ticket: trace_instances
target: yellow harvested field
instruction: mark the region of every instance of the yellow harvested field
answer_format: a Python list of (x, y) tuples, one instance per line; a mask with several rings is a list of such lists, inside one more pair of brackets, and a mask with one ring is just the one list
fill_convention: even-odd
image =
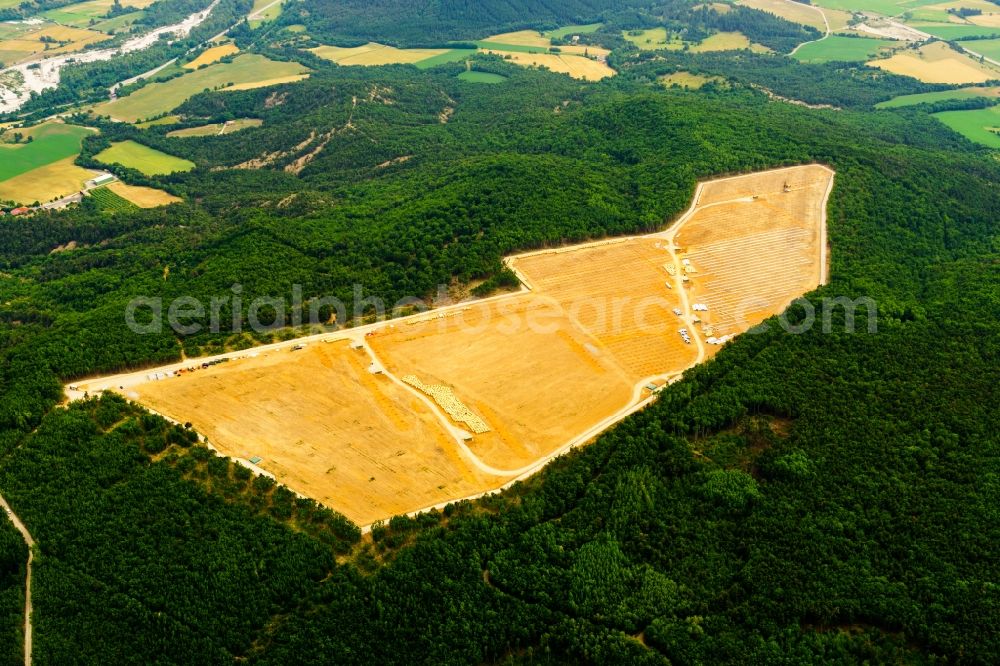
[[(537, 47), (547, 49), (552, 47), (551, 38), (539, 32), (530, 30), (524, 30), (515, 32), (504, 33), (488, 37), (481, 41), (494, 45), (502, 45)], [(557, 47), (562, 54), (599, 56), (608, 56), (611, 50), (597, 46), (576, 44), (578, 45), (562, 45)]]
[(565, 45), (557, 47), (561, 54), (577, 55), (595, 57), (600, 56), (607, 57), (612, 51), (601, 47), (588, 45)]
[(866, 64), (894, 73), (912, 77), (928, 83), (949, 83), (954, 84), (979, 83), (1000, 78), (1000, 70), (985, 63), (980, 63), (966, 55), (954, 51), (945, 42), (932, 42), (921, 47), (917, 50), (906, 49), (889, 58), (873, 60)]
[(233, 43), (225, 43), (208, 49), (203, 52), (196, 58), (183, 66), (188, 69), (197, 69), (202, 66), (216, 62), (227, 56), (235, 54), (239, 52), (239, 48)]
[(372, 42), (362, 46), (350, 48), (346, 48), (331, 46), (321, 46), (310, 50), (318, 56), (333, 61), (341, 65), (362, 65), (373, 66), (389, 64), (412, 64), (447, 52), (449, 49), (401, 49)]
[(86, 181), (94, 177), (95, 173), (74, 164), (75, 155), (32, 170), (0, 182), (0, 200), (8, 200), (27, 205), (37, 201), (43, 203), (81, 191)]
[(935, 10), (945, 12), (949, 10), (970, 9), (977, 9), (986, 14), (1000, 10), (997, 5), (986, 0), (953, 0), (943, 3), (921, 6), (921, 10)]
[(246, 90), (299, 81), (309, 77), (309, 73), (297, 74), (257, 81), (238, 83), (223, 89), (226, 91), (233, 91)]
[(548, 48), (551, 44), (551, 39), (537, 31), (529, 30), (523, 30), (521, 31), (511, 32), (494, 35), (486, 38), (482, 41), (501, 44), (529, 46), (535, 46)]
[(224, 454), (244, 460), (260, 456), (258, 467), (295, 491), (314, 498), (362, 524), (493, 490), (534, 472), (554, 456), (586, 441), (654, 398), (647, 385), (661, 386), (719, 350), (719, 338), (743, 332), (825, 281), (825, 207), (834, 172), (812, 164), (704, 183), (696, 190), (696, 205), (664, 232), (516, 255), (506, 261), (524, 283), (522, 291), (374, 324), (223, 355), (230, 361), (202, 369), (200, 361), (180, 362), (164, 368), (79, 382), (67, 388), (71, 398), (112, 389), (177, 421), (189, 422)]
[(129, 185), (120, 181), (116, 181), (107, 185), (108, 189), (131, 202), (141, 208), (152, 208), (167, 205), (183, 200), (162, 190), (143, 186)]
[(981, 15), (968, 17), (968, 21), (975, 25), (986, 27), (1000, 27), (1000, 12), (995, 13), (983, 14)]
[[(6, 66), (29, 60), (36, 55), (44, 53), (45, 57), (78, 51), (91, 44), (108, 39), (108, 35), (96, 31), (51, 24), (39, 29), (25, 33), (13, 38), (0, 41), (0, 59)], [(48, 43), (42, 40), (56, 40)]]
[(698, 44), (689, 48), (691, 52), (698, 53), (720, 51), (749, 49), (759, 53), (770, 52), (770, 49), (761, 45), (751, 43), (749, 39), (741, 33), (737, 32), (722, 32), (709, 36)]
[(825, 31), (824, 13), (830, 23), (830, 29), (835, 31), (846, 27), (851, 16), (848, 12), (821, 8), (815, 5), (808, 5), (791, 0), (739, 0), (738, 4), (762, 11), (770, 13), (790, 21), (813, 27), (821, 32)]
[(616, 72), (605, 63), (576, 55), (546, 54), (538, 54), (502, 51), (487, 49), (486, 52), (496, 54), (516, 64), (523, 66), (536, 66), (545, 67), (552, 71), (567, 74), (574, 78), (591, 81), (597, 81), (615, 75)]

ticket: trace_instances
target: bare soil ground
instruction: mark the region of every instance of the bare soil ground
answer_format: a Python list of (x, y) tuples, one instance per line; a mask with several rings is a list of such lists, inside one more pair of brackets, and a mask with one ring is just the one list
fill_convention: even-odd
[(832, 174), (823, 167), (814, 166), (748, 176), (705, 184), (700, 199), (700, 206), (675, 236), (677, 246), (686, 250), (681, 256), (689, 260), (696, 272), (691, 275), (689, 294), (693, 302), (706, 304), (710, 310), (699, 314), (703, 326), (712, 326), (714, 337), (741, 333), (769, 316), (782, 312), (793, 299), (815, 288), (822, 281), (819, 246), (826, 191)]
[(245, 460), (255, 456), (263, 458), (259, 465), (293, 490), (337, 509), (360, 525), (456, 497), (466, 496), (496, 483), (496, 479), (475, 470), (461, 456), (434, 416), (419, 400), (383, 376), (368, 373), (369, 359), (365, 351), (349, 349), (347, 341), (313, 344), (300, 351), (281, 350), (226, 363), (170, 379), (146, 383), (128, 390), (126, 395), (180, 422), (189, 421), (224, 455)]
[[(719, 348), (708, 339), (742, 332), (823, 282), (824, 211), (833, 173), (822, 166), (804, 166), (707, 182), (699, 188), (697, 205), (666, 232), (523, 254), (507, 259), (527, 287), (520, 292), (309, 339), (306, 349), (291, 352), (292, 341), (254, 351), (229, 353), (230, 362), (180, 376), (150, 381), (153, 370), (81, 382), (69, 390), (71, 398), (105, 389), (115, 390), (179, 422), (190, 421), (223, 454), (239, 458), (263, 457), (258, 465), (297, 492), (315, 498), (361, 524), (499, 488), (572, 444), (592, 436), (651, 394), (642, 387), (652, 381), (661, 386)], [(447, 401), (466, 407), (477, 418), (455, 421), (417, 387), (446, 387)], [(455, 435), (481, 419), (489, 430), (463, 439)], [(385, 373), (368, 372), (373, 357)], [(165, 366), (164, 372), (201, 362)], [(691, 336), (691, 344), (682, 340), (681, 327)]]

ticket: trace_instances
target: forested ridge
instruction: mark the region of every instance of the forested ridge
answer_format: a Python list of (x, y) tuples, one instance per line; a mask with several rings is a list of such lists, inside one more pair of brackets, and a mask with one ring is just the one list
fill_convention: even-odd
[(0, 664), (11, 666), (23, 664), (23, 643), (24, 589), (28, 549), (21, 535), (7, 517), (5, 512), (0, 509), (0, 637)]
[[(83, 163), (110, 141), (131, 138), (197, 162), (195, 171), (158, 177), (121, 176), (176, 192), (186, 201), (164, 209), (114, 212), (91, 206), (0, 222), (0, 488), (38, 541), (34, 586), (36, 663), (468, 664), (473, 663), (993, 663), (1000, 657), (998, 394), (1000, 162), (919, 111), (873, 112), (874, 102), (927, 88), (911, 80), (795, 63), (775, 56), (662, 54), (596, 86), (478, 56), (473, 66), (508, 77), (500, 86), (471, 85), (456, 78), (464, 64), (420, 72), (411, 67), (323, 68), (305, 82), (234, 93), (203, 93), (185, 103), (183, 126), (250, 116), (265, 122), (230, 136), (171, 139), (164, 128), (98, 123), (103, 136), (86, 139)], [(878, 304), (877, 333), (845, 332), (839, 310), (831, 333), (786, 334), (777, 326), (741, 336), (639, 413), (505, 494), (378, 526), (364, 539), (344, 518), (210, 453), (193, 434), (111, 396), (60, 407), (62, 381), (247, 346), (271, 339), (248, 334), (134, 335), (124, 326), (123, 307), (133, 296), (224, 296), (238, 282), (244, 298), (288, 294), (295, 283), (306, 295), (350, 298), (353, 283), (388, 302), (498, 275), (501, 257), (513, 251), (659, 228), (687, 207), (697, 179), (812, 161), (837, 170), (829, 205), (831, 283), (808, 297), (872, 297)], [(17, 533), (0, 522), (0, 629), (17, 639), (25, 549)], [(731, 83), (693, 92), (663, 89), (657, 78), (677, 68), (721, 74)], [(770, 100), (749, 83), (810, 103), (833, 103), (844, 110), (812, 110)], [(3, 640), (0, 659), (18, 661), (18, 648)], [(266, 154), (274, 158), (254, 169), (233, 167)], [(298, 173), (286, 168), (324, 144)]]
[[(381, 0), (375, 3), (362, 0), (349, 0), (333, 3), (322, 0), (305, 0), (301, 5), (292, 7), (280, 18), (283, 25), (304, 24), (311, 36), (321, 41), (342, 43), (348, 45), (372, 40), (400, 46), (442, 46), (448, 43), (481, 39), (494, 34), (525, 29), (547, 30), (570, 24), (603, 23), (595, 40), (608, 46), (623, 47), (629, 46), (621, 37), (621, 30), (645, 27), (664, 27), (694, 44), (717, 31), (741, 31), (753, 41), (781, 52), (789, 52), (798, 43), (820, 37), (815, 29), (786, 21), (772, 14), (733, 4), (718, 12), (711, 4), (699, 4), (683, 0), (566, 0), (556, 3), (533, 0), (494, 0), (490, 2), (470, 3), (459, 0), (430, 1)], [(592, 38), (583, 35), (585, 42)]]
[(489, 2), (471, 3), (460, 0), (380, 0), (376, 2), (354, 0), (332, 3), (319, 0), (308, 0), (282, 19), (288, 22), (306, 20), (314, 35), (405, 43), (412, 42), (427, 44), (458, 40), (480, 39), (491, 34), (533, 27), (556, 27), (572, 23), (597, 21), (605, 11), (651, 6), (656, 0), (568, 0), (556, 3), (533, 0), (493, 0)]

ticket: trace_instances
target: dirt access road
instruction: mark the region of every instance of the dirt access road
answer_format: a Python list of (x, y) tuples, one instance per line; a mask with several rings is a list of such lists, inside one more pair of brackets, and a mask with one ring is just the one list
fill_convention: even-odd
[(28, 558), (26, 567), (25, 604), (24, 649), (24, 660), (25, 666), (32, 666), (32, 619), (31, 580), (32, 572), (33, 554), (35, 543), (31, 535), (23, 523), (14, 512), (4, 497), (0, 494), (0, 504), (15, 527), (20, 532), (28, 547)]

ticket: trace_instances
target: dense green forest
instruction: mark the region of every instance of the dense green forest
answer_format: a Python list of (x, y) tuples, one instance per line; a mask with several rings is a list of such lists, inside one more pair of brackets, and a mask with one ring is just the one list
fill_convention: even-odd
[(722, 13), (708, 5), (679, 0), (574, 0), (552, 3), (535, 0), (503, 0), (484, 3), (470, 3), (459, 0), (429, 1), (382, 0), (376, 3), (363, 0), (347, 0), (333, 3), (322, 0), (307, 0), (284, 11), (281, 21), (284, 25), (303, 24), (313, 37), (321, 41), (350, 45), (371, 40), (402, 46), (439, 46), (449, 42), (481, 39), (496, 33), (525, 29), (547, 30), (570, 24), (603, 23), (596, 40), (610, 47), (625, 47), (620, 35), (623, 29), (663, 26), (695, 43), (717, 31), (741, 31), (753, 41), (781, 52), (789, 52), (797, 44), (820, 36), (815, 29), (788, 22), (772, 14), (734, 5)]
[[(506, 76), (504, 84), (483, 86), (457, 79), (464, 67), (320, 68), (306, 81), (258, 90), (200, 94), (183, 104), (181, 123), (144, 129), (98, 121), (101, 136), (85, 139), (82, 165), (111, 140), (132, 139), (197, 162), (194, 171), (155, 178), (124, 170), (120, 176), (180, 194), (183, 204), (139, 211), (96, 203), (0, 222), (0, 489), (38, 541), (34, 590), (36, 663), (470, 664), (929, 663), (995, 663), (1000, 657), (1000, 510), (1000, 379), (999, 161), (919, 110), (872, 111), (874, 103), (931, 86), (842, 64), (804, 65), (776, 56), (661, 53), (622, 58), (620, 75), (595, 85), (478, 56), (474, 67)], [(810, 161), (828, 164), (838, 172), (828, 208), (832, 281), (808, 297), (870, 297), (878, 303), (877, 333), (844, 332), (844, 314), (835, 311), (833, 331), (789, 335), (776, 326), (740, 336), (641, 412), (502, 495), (376, 526), (366, 537), (345, 518), (211, 453), (194, 434), (111, 396), (60, 407), (62, 381), (264, 342), (262, 334), (135, 335), (125, 327), (124, 306), (133, 296), (224, 296), (238, 283), (244, 297), (287, 294), (298, 283), (307, 298), (333, 295), (349, 301), (354, 283), (389, 302), (433, 294), (438, 285), (499, 276), (501, 256), (513, 251), (658, 228), (687, 208), (697, 179)], [(0, 659), (16, 663), (25, 550), (18, 534), (0, 522), (0, 632)], [(167, 138), (169, 130), (237, 117), (260, 117), (264, 125), (227, 136)], [(664, 89), (657, 77), (679, 69), (722, 75), (730, 84), (692, 92)], [(585, 20), (609, 10), (647, 20), (646, 7), (623, 2), (613, 7), (565, 4), (560, 20)], [(462, 15), (464, 33), (518, 27), (476, 8)], [(388, 3), (378, 16), (416, 23), (439, 6)], [(326, 4), (342, 25), (375, 20), (362, 3)], [(811, 109), (772, 100), (775, 95), (842, 109)], [(230, 169), (264, 155), (260, 168)]]
[(879, 102), (901, 95), (947, 89), (948, 85), (924, 83), (912, 78), (900, 76), (854, 63), (836, 62), (806, 65), (789, 58), (744, 52), (737, 55), (721, 53), (684, 53), (664, 51), (640, 55), (623, 64), (623, 78), (647, 78), (654, 74), (662, 74), (680, 70), (725, 77), (729, 82), (772, 92), (788, 99), (815, 105), (828, 105), (839, 108), (869, 109)]
[(322, 0), (305, 0), (301, 5), (284, 14), (283, 20), (288, 23), (305, 22), (312, 34), (316, 37), (382, 41), (403, 44), (434, 44), (448, 41), (478, 39), (497, 33), (528, 28), (555, 28), (566, 24), (589, 23), (599, 20), (605, 11), (629, 8), (643, 8), (655, 4), (655, 0), (570, 0), (554, 3), (537, 0), (494, 0), (490, 2), (472, 3), (459, 0), (382, 0), (375, 2), (364, 0), (345, 0), (335, 3)]
[(25, 571), (28, 554), (27, 547), (21, 535), (7, 517), (4, 511), (0, 509), (0, 637), (0, 664), (11, 666), (23, 664), (23, 640)]

